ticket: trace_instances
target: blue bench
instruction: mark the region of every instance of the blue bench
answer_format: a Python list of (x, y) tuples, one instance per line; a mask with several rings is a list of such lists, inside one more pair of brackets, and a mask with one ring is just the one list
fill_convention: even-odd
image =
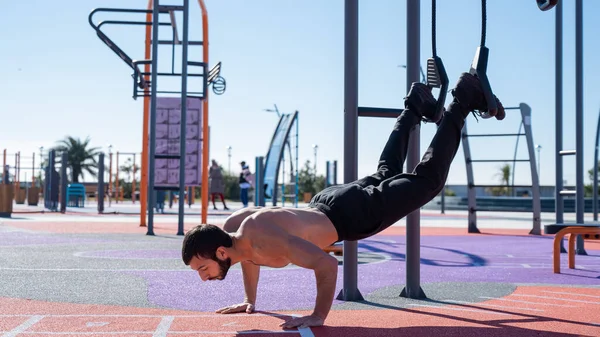
[(74, 207), (83, 208), (85, 205), (86, 194), (85, 187), (83, 184), (74, 183), (67, 186), (67, 193), (66, 197), (67, 201), (67, 207)]

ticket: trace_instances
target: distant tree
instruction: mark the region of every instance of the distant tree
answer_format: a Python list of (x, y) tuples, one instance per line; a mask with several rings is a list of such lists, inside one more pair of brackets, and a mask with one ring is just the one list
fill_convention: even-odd
[(100, 152), (98, 148), (89, 147), (90, 139), (88, 136), (83, 142), (80, 138), (75, 138), (71, 136), (68, 136), (58, 142), (58, 145), (54, 148), (57, 152), (57, 162), (60, 162), (60, 156), (58, 153), (66, 152), (68, 161), (67, 166), (70, 170), (71, 176), (71, 182), (78, 183), (80, 178), (83, 178), (84, 171), (95, 177), (97, 176), (97, 159)]
[(499, 167), (499, 171), (496, 173), (495, 177), (499, 178), (500, 182), (502, 186), (492, 187), (487, 190), (493, 195), (495, 196), (510, 195), (510, 188), (511, 168), (509, 164), (505, 164)]
[(313, 195), (317, 193), (325, 188), (325, 176), (316, 176), (314, 169), (314, 165), (311, 164), (310, 160), (307, 160), (304, 165), (302, 169), (299, 170), (298, 179), (298, 186), (300, 196), (304, 193), (310, 193)]

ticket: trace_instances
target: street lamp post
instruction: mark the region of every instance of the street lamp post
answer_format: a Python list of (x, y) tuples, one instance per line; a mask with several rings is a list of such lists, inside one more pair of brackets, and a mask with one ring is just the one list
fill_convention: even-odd
[[(422, 79), (422, 83), (427, 83), (426, 81), (426, 77), (423, 70), (422, 66), (420, 66), (420, 70)], [(406, 69), (407, 67), (407, 65), (400, 65), (397, 67), (401, 67)]]
[(541, 175), (540, 169), (540, 165), (541, 159), (540, 155), (542, 147), (540, 144), (537, 144), (535, 147), (538, 153), (537, 165), (538, 177), (538, 181), (540, 181), (540, 173)]
[(263, 111), (270, 112), (275, 112), (279, 118), (280, 116), (281, 118), (281, 114), (276, 104), (274, 104), (274, 109), (263, 109)]
[(232, 148), (233, 147), (229, 146), (226, 148), (228, 152), (228, 172), (230, 176), (231, 174), (231, 154)]
[(111, 207), (112, 193), (113, 190), (112, 185), (112, 145), (110, 145), (108, 146), (109, 158), (109, 182), (108, 193), (109, 207)]
[(317, 170), (317, 158), (318, 146), (317, 144), (313, 144), (312, 147), (313, 147), (314, 157), (314, 174), (316, 178)]

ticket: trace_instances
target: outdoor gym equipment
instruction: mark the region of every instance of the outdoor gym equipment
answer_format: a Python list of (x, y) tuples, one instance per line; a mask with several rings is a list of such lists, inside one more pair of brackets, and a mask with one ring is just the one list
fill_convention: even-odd
[(486, 0), (481, 1), (482, 14), (481, 37), (480, 46), (476, 48), (476, 53), (469, 72), (478, 77), (483, 90), (487, 105), (488, 111), (481, 113), (481, 117), (486, 119), (495, 116), (497, 111), (497, 106), (492, 89), (487, 76), (487, 69), (489, 53), (489, 49), (485, 46), (486, 34), (487, 9)]
[[(208, 67), (209, 49), (207, 11), (203, 0), (198, 0), (202, 15), (202, 41), (190, 41), (188, 36), (189, 28), (189, 0), (183, 0), (183, 5), (160, 5), (159, 0), (149, 1), (147, 10), (136, 9), (99, 8), (93, 10), (89, 16), (89, 22), (101, 40), (133, 69), (133, 98), (144, 97), (142, 161), (141, 169), (140, 226), (146, 226), (146, 211), (148, 215), (147, 234), (154, 235), (153, 220), (156, 189), (178, 191), (180, 196), (185, 194), (186, 180), (186, 133), (188, 105), (192, 101), (201, 100), (200, 121), (202, 125), (200, 141), (201, 149), (197, 155), (200, 163), (197, 168), (201, 174), (202, 200), (202, 208), (201, 223), (207, 223), (208, 195), (208, 173), (205, 167), (208, 162), (208, 142), (209, 138), (208, 123), (208, 87), (212, 84), (214, 94), (224, 94), (226, 82), (220, 75), (221, 63), (217, 63), (210, 71)], [(179, 123), (178, 146), (174, 146), (176, 152), (162, 153), (157, 150), (157, 120), (158, 106), (164, 98), (158, 98), (157, 94), (180, 94), (180, 109), (176, 112), (180, 117)], [(107, 36), (101, 29), (105, 24), (136, 25), (146, 25), (145, 54), (143, 60), (135, 60), (130, 57)], [(177, 160), (179, 172), (173, 172), (173, 176), (177, 176), (178, 184), (166, 186), (155, 186), (155, 168), (166, 160)], [(93, 15), (99, 12), (146, 14), (146, 21), (107, 20), (96, 25), (93, 21)], [(158, 72), (158, 49), (159, 45), (172, 45), (173, 64), (170, 72)], [(158, 90), (158, 76), (162, 77), (181, 77), (181, 86), (176, 90)], [(202, 61), (188, 61), (188, 46), (202, 46)], [(160, 26), (172, 26), (172, 40), (160, 40), (158, 30)], [(183, 235), (184, 199), (180, 198), (179, 204), (178, 235)], [(175, 46), (181, 46), (181, 72), (176, 72), (174, 68)], [(188, 91), (188, 77), (201, 79), (202, 83), (197, 91)], [(180, 40), (175, 19), (175, 12), (183, 15), (182, 40)], [(171, 22), (159, 22), (159, 16), (166, 14)], [(188, 67), (194, 67), (201, 70), (197, 72), (188, 72)], [(144, 69), (139, 68), (143, 65)]]

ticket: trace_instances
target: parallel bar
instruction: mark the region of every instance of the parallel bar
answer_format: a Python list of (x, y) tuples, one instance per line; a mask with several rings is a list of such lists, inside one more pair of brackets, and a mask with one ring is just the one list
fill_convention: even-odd
[[(406, 285), (399, 296), (415, 299), (427, 297), (421, 288), (420, 283), (420, 209), (418, 208), (406, 216)], [(407, 0), (407, 8), (406, 12), (407, 20), (406, 40), (407, 48), (407, 67), (406, 90), (408, 92), (413, 82), (419, 82), (420, 70), (420, 0)], [(407, 159), (406, 163), (407, 167), (407, 171), (411, 172), (419, 162), (420, 156), (420, 127), (418, 124), (411, 132), (409, 139), (409, 145)]]
[[(179, 173), (179, 201), (178, 228), (177, 235), (184, 235), (185, 193), (185, 186), (186, 148), (187, 112), (187, 85), (188, 67), (189, 15), (189, 0), (183, 0), (183, 25), (182, 58), (181, 95), (181, 109), (180, 132), (180, 150)], [(205, 163), (203, 162), (202, 170), (206, 170)], [(191, 200), (194, 196), (190, 194), (187, 199)], [(203, 123), (207, 123), (206, 119)]]
[(372, 117), (393, 118), (397, 118), (402, 113), (403, 109), (388, 108), (368, 107), (358, 107), (358, 117)]
[[(359, 11), (358, 0), (345, 0), (344, 13), (344, 123), (344, 179), (346, 184), (356, 180), (358, 176), (358, 159), (357, 157), (358, 147), (358, 51)], [(344, 254), (343, 259), (343, 287), (337, 297), (340, 300), (351, 301), (362, 300), (363, 298), (357, 286), (358, 270), (358, 243), (355, 241), (343, 241)]]
[(148, 215), (148, 220), (147, 235), (154, 235), (153, 226), (153, 220), (155, 201), (155, 169), (156, 135), (156, 119), (157, 110), (156, 106), (157, 100), (157, 75), (156, 71), (158, 63), (158, 44), (156, 43), (158, 40), (158, 32), (159, 0), (153, 0), (153, 20), (152, 31), (152, 53), (151, 51), (152, 62), (151, 69), (153, 70), (151, 76), (150, 112), (149, 135), (148, 185), (148, 205), (147, 209)]
[(577, 154), (577, 150), (561, 150), (560, 152), (559, 150), (559, 155), (575, 155)]
[[(563, 17), (563, 1), (559, 1), (556, 6), (555, 11), (555, 136), (555, 150), (563, 149)], [(561, 155), (555, 155), (555, 215), (557, 223), (564, 223), (564, 204), (559, 191), (563, 190), (563, 163)]]
[[(576, 158), (576, 189), (577, 193), (576, 200), (576, 223), (584, 223), (585, 196), (584, 193), (584, 160), (583, 156), (584, 142), (584, 109), (583, 102), (584, 104), (583, 57), (583, 0), (576, 0), (575, 9), (575, 21), (576, 39), (575, 43), (576, 55), (575, 59), (576, 75), (576, 84), (575, 88), (576, 100), (576, 114), (575, 118), (576, 126), (576, 149), (577, 153)], [(584, 249), (584, 241), (580, 234), (577, 237), (577, 246), (576, 251), (578, 255), (587, 255)]]
[(475, 134), (465, 135), (468, 137), (494, 137), (513, 136), (526, 136), (526, 133), (516, 133), (512, 134)]

